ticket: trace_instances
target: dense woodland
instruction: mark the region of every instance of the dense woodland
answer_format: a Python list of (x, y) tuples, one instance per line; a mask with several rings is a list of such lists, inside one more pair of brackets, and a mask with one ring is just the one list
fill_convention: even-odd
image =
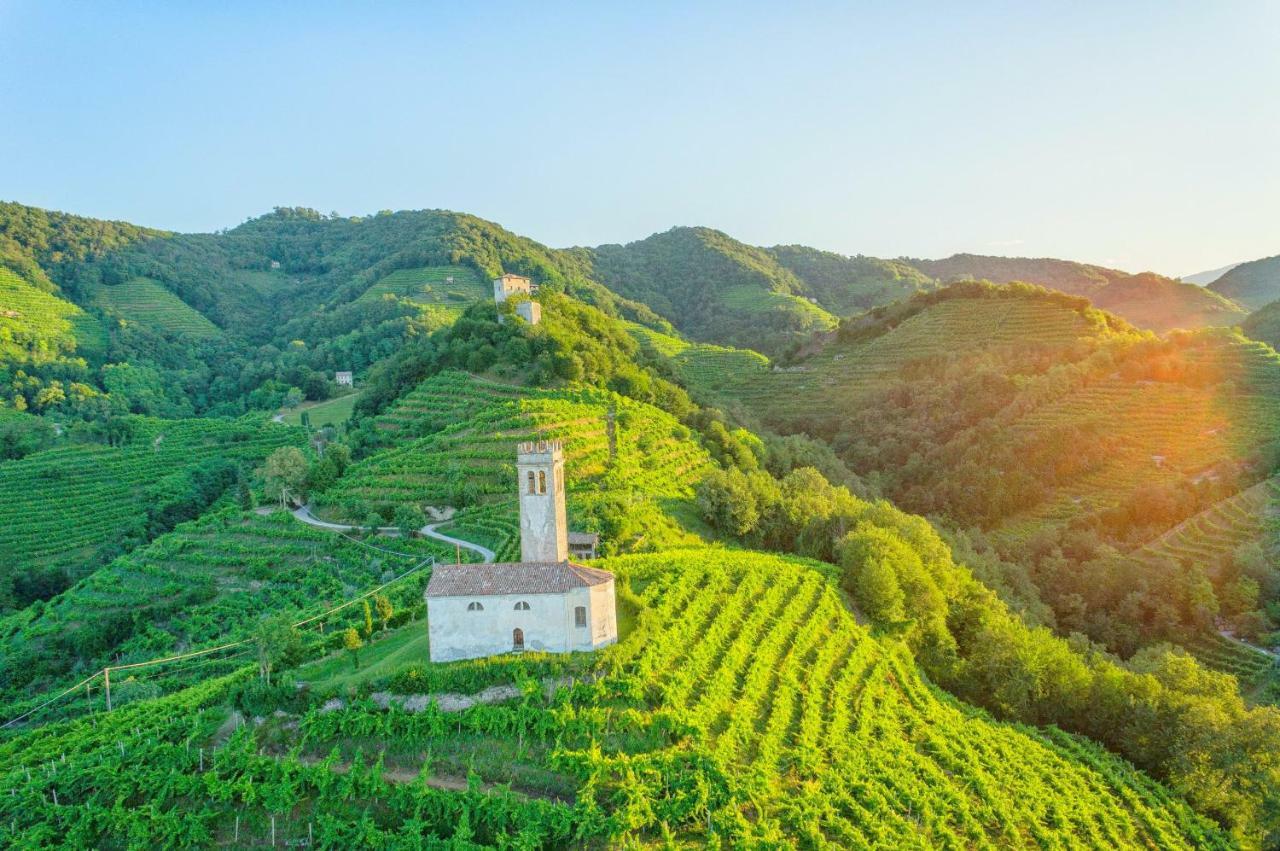
[[(1237, 309), (1212, 294), (1155, 319), (1137, 309), (1167, 284), (1059, 261), (1024, 261), (1017, 274), (1059, 288), (946, 281), (979, 268), (836, 255), (798, 246), (755, 249), (709, 229), (677, 229), (631, 245), (554, 251), (470, 216), (434, 210), (351, 218), (286, 208), (219, 234), (169, 234), (7, 205), (0, 209), (0, 291), (11, 305), (0, 321), (0, 485), (14, 495), (0, 541), (0, 716), (23, 720), (0, 734), (0, 836), (91, 845), (263, 842), (277, 829), (333, 848), (403, 838), (512, 847), (666, 845), (1276, 847), (1280, 714), (1258, 654), (1217, 635), (1219, 625), (1262, 645), (1280, 624), (1269, 488), (1280, 467), (1280, 354), (1225, 328), (1157, 334), (1173, 316), (1217, 326)], [(422, 587), (442, 544), (413, 537), (431, 507), (453, 507), (446, 531), (510, 557), (517, 549), (510, 444), (533, 436), (566, 440), (572, 524), (601, 534), (606, 567), (618, 573), (623, 641), (587, 658), (515, 657), (439, 666), (425, 663)], [(334, 370), (358, 374), (350, 420), (319, 427), (271, 422), (270, 413), (335, 397)], [(389, 709), (372, 696), (476, 691), (511, 684), (517, 697), (456, 712)], [(538, 282), (544, 321), (531, 327), (487, 298), (485, 280), (509, 270)], [(114, 680), (117, 708), (101, 715), (102, 668), (226, 645), (228, 651)], [(344, 536), (303, 525), (277, 507), (299, 502), (357, 529)], [(1097, 309), (1111, 287), (1144, 322)], [(450, 791), (413, 779), (435, 774), (463, 788)]]

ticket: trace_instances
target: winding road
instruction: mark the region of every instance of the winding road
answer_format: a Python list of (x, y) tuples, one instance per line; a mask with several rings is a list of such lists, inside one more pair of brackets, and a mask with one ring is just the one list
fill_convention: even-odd
[[(493, 563), (496, 559), (495, 553), (486, 547), (438, 532), (436, 528), (450, 521), (443, 521), (424, 526), (419, 531), (422, 536), (464, 548), (478, 554), (484, 563)], [(347, 532), (355, 530), (362, 530), (366, 527), (328, 522), (315, 517), (307, 504), (292, 511), (293, 516), (298, 520), (309, 525), (330, 530)], [(380, 527), (379, 532), (399, 533), (398, 527)]]

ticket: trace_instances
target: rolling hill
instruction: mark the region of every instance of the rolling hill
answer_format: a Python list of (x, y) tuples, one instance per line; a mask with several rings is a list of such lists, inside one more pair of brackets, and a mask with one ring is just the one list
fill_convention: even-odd
[(1087, 297), (1096, 305), (1124, 318), (1137, 326), (1161, 332), (1177, 328), (1191, 329), (1208, 326), (1231, 326), (1239, 323), (1248, 311), (1232, 301), (1229, 292), (1216, 292), (1148, 272), (1134, 275), (1098, 266), (1048, 258), (1017, 258), (962, 254), (941, 260), (904, 260), (909, 264), (944, 283), (967, 279), (1007, 283), (1018, 281), (1037, 284), (1069, 294)]
[(1280, 255), (1239, 264), (1233, 267), (1208, 285), (1209, 289), (1250, 308), (1255, 310), (1280, 298)]
[[(1064, 628), (1080, 630), (1127, 652), (1183, 623), (1190, 630), (1205, 625), (1189, 612), (1136, 612), (1127, 619), (1113, 616), (1126, 593), (1139, 591), (1129, 604), (1156, 601), (1142, 590), (1156, 576), (1109, 570), (1113, 559), (1273, 473), (1276, 462), (1275, 424), (1280, 416), (1280, 358), (1270, 349), (1226, 332), (1208, 330), (1162, 342), (1078, 300), (1036, 288), (968, 284), (916, 297), (901, 307), (845, 323), (838, 336), (817, 341), (811, 353), (774, 368), (741, 368), (739, 355), (704, 350), (701, 356), (727, 365), (717, 373), (705, 367), (709, 394), (740, 419), (784, 434), (803, 433), (827, 441), (854, 472), (909, 510), (946, 519), (953, 528), (970, 530), (1012, 563), (1023, 565)], [(1238, 570), (1199, 563), (1185, 576), (1203, 576), (1223, 594)], [(1182, 572), (1181, 561), (1164, 561), (1158, 575)], [(700, 374), (676, 363), (676, 372), (695, 384)], [(1280, 588), (1259, 576), (1267, 590), (1258, 607)]]
[(612, 290), (646, 304), (686, 334), (698, 340), (753, 347), (767, 353), (776, 352), (812, 330), (834, 328), (837, 318), (818, 304), (809, 287), (765, 250), (746, 245), (720, 232), (706, 228), (675, 228), (626, 245), (609, 245), (577, 250), (595, 277)]

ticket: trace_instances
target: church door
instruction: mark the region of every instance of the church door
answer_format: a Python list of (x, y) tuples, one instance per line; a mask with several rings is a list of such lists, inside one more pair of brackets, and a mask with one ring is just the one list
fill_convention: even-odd
[(513, 631), (513, 650), (519, 651), (524, 649), (524, 636), (523, 631), (519, 628), (515, 628)]

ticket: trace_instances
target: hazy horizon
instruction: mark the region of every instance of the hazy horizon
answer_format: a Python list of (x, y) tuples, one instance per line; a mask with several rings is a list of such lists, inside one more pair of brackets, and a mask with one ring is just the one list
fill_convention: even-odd
[(446, 208), (475, 214), (554, 247), (630, 242), (681, 224), (711, 226), (753, 245), (800, 243), (841, 253), (935, 258), (959, 252), (1066, 259), (1177, 277), (1279, 253), (1280, 105), (1267, 96), (1280, 85), (1280, 7), (1258, 2), (1219, 7), (1089, 4), (1059, 11), (1008, 5), (776, 9), (705, 5), (693, 10), (659, 4), (636, 11), (503, 4), (468, 10), (391, 4), (365, 11), (334, 4), (264, 8), (232, 2), (217, 10), (17, 2), (0, 5), (0, 56), (12, 70), (0, 87), (0, 106), (13, 130), (0, 141), (0, 194), (22, 203), (181, 231), (222, 230), (281, 204), (361, 216), (382, 209)]

